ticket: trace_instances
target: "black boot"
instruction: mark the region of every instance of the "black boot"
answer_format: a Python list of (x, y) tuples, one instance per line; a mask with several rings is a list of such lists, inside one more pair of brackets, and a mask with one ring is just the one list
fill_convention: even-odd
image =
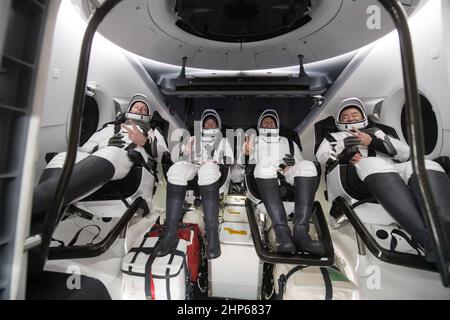
[(166, 205), (166, 216), (165, 229), (163, 237), (161, 241), (154, 251), (155, 256), (160, 257), (164, 256), (168, 254), (176, 248), (178, 241), (178, 228), (182, 212), (182, 208), (184, 201), (186, 193), (186, 186), (174, 185), (168, 182), (167, 186)]
[[(28, 267), (27, 272), (29, 277), (37, 278), (41, 276), (46, 259), (45, 253), (41, 245), (32, 249), (28, 253)], [(31, 218), (30, 234), (34, 235), (43, 233), (45, 217), (47, 212), (47, 209), (37, 212), (33, 211)], [(49, 169), (45, 169), (42, 174), (37, 185), (39, 186), (49, 180), (54, 179), (56, 184), (63, 169), (59, 168), (51, 168)]]
[(44, 169), (39, 180), (38, 185), (39, 185), (47, 181), (48, 180), (55, 178), (59, 178), (60, 175), (62, 171), (62, 168), (46, 168), (48, 169)]
[[(38, 187), (46, 183), (49, 181), (54, 180), (48, 185), (52, 184), (56, 186), (63, 168), (50, 168), (44, 170), (35, 189), (34, 194), (34, 201), (41, 202), (45, 202), (41, 200), (38, 201), (36, 200), (44, 196), (46, 192), (42, 190), (38, 191)], [(46, 206), (44, 210), (38, 211), (33, 202), (32, 216), (31, 225), (31, 229), (30, 231), (32, 235), (37, 234), (42, 232), (43, 224), (47, 210)], [(52, 193), (53, 196), (54, 188)]]
[(206, 251), (206, 258), (211, 260), (217, 258), (221, 255), (220, 243), (218, 229), (219, 199), (219, 183), (218, 181), (213, 184), (205, 186), (199, 186), (200, 191), (201, 195), (204, 215), (206, 235), (207, 244)]
[[(427, 170), (427, 174), (437, 209), (439, 223), (443, 226), (442, 230), (444, 230), (444, 235), (448, 243), (450, 244), (450, 178), (445, 173), (433, 170)], [(410, 180), (410, 187), (418, 204), (420, 204), (422, 200), (420, 196), (419, 187), (414, 174)], [(427, 260), (434, 263), (436, 260), (434, 249), (432, 246), (431, 235), (429, 235), (429, 243), (426, 247), (427, 253)]]
[(272, 222), (272, 226), (276, 235), (277, 247), (277, 252), (286, 253), (291, 253), (296, 251), (295, 247), (287, 221), (286, 213), (281, 198), (277, 179), (265, 179), (255, 178), (261, 198)]
[(320, 242), (311, 239), (308, 233), (309, 231), (309, 223), (312, 212), (313, 204), (318, 184), (318, 177), (295, 177), (295, 222), (293, 232), (293, 238), (297, 251), (306, 252), (322, 256), (325, 256), (325, 251)]
[(380, 173), (370, 175), (364, 180), (369, 190), (387, 212), (395, 219), (397, 223), (411, 235), (412, 239), (418, 242), (426, 248), (428, 241), (427, 231), (423, 222), (421, 214), (411, 193), (398, 173)]
[[(75, 200), (79, 197), (102, 186), (111, 180), (115, 173), (115, 169), (112, 163), (103, 158), (92, 155), (75, 164), (64, 198), (63, 205), (67, 205)], [(47, 210), (55, 192), (60, 176), (56, 170), (61, 170), (56, 168), (52, 173), (46, 170), (41, 178), (41, 183), (36, 186), (34, 190), (34, 194), (32, 212), (37, 213), (42, 212)]]

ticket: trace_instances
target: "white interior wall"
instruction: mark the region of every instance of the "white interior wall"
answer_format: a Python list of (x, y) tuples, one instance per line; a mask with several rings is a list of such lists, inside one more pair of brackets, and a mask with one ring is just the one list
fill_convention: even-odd
[[(354, 96), (361, 98), (367, 104), (367, 108), (370, 114), (375, 104), (384, 99), (381, 112), (381, 122), (396, 127), (401, 135), (400, 118), (402, 107), (404, 103), (403, 84), (399, 44), (397, 33), (393, 32), (375, 43), (369, 53), (354, 71), (351, 76), (335, 83), (330, 91), (319, 115), (305, 130), (301, 135), (305, 158), (313, 160), (314, 136), (313, 123), (334, 114), (338, 106), (343, 99)], [(448, 1), (434, 0), (428, 2), (422, 10), (410, 20), (410, 26), (414, 49), (419, 90), (429, 99), (438, 118), (440, 132), (438, 144), (433, 152), (429, 157), (433, 158), (439, 155), (450, 155), (450, 109), (447, 104), (450, 99), (449, 62), (450, 58), (448, 54), (450, 48), (448, 43), (450, 26), (449, 20), (450, 12)]]
[[(446, 61), (446, 63), (440, 71), (445, 79), (443, 82), (444, 89), (441, 91), (447, 91), (447, 94), (449, 94), (450, 88), (450, 23), (450, 1), (441, 0), (442, 15), (441, 14), (440, 21), (442, 24), (442, 32), (440, 41), (443, 43), (443, 48), (441, 52), (441, 59)], [(443, 108), (446, 108), (446, 112), (441, 113), (444, 124), (442, 151), (442, 155), (450, 155), (450, 105), (448, 95)]]

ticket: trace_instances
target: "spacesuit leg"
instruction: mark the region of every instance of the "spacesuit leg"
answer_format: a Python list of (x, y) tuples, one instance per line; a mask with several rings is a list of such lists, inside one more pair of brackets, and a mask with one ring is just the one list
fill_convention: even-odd
[(168, 182), (175, 185), (186, 186), (190, 180), (194, 179), (198, 172), (199, 168), (195, 165), (186, 161), (180, 161), (172, 165), (169, 169), (167, 175)]
[(219, 187), (220, 169), (218, 164), (211, 162), (207, 162), (200, 167), (198, 174), (199, 187), (201, 196), (204, 215), (206, 235), (207, 244), (206, 249), (206, 259), (213, 259), (218, 258), (221, 254), (220, 244), (218, 230), (219, 199)]
[[(413, 170), (411, 161), (408, 161), (408, 162), (396, 164), (393, 165), (402, 177), (406, 184), (410, 183), (410, 180), (413, 174)], [(445, 174), (445, 170), (437, 163), (434, 161), (429, 160), (425, 160), (425, 167), (427, 171), (433, 171), (440, 172)]]
[[(426, 160), (425, 164), (427, 171), (427, 176), (430, 184), (431, 192), (435, 201), (438, 214), (438, 220), (443, 230), (448, 244), (450, 244), (450, 179), (440, 165), (432, 161)], [(418, 204), (420, 205), (421, 199), (416, 175), (412, 175), (410, 179), (410, 184), (411, 190)], [(428, 247), (426, 247), (427, 253), (427, 260), (435, 263), (435, 254), (431, 244), (432, 242), (430, 236)]]
[[(44, 221), (46, 211), (48, 204), (44, 204), (50, 201), (49, 196), (53, 196), (54, 191), (52, 191), (58, 183), (60, 175), (66, 158), (67, 152), (57, 154), (48, 164), (42, 173), (37, 185), (34, 190), (34, 202), (32, 211), (33, 213), (32, 220)], [(83, 152), (77, 152), (75, 163), (75, 165), (89, 156), (90, 154)], [(32, 221), (32, 229), (34, 224)]]
[[(102, 158), (91, 155), (86, 157), (75, 165), (64, 197), (63, 205), (67, 205), (84, 194), (101, 186), (109, 181), (114, 174), (114, 167), (110, 162)], [(47, 176), (42, 182), (35, 187), (32, 207), (31, 234), (37, 234), (42, 233), (46, 219), (46, 213), (52, 201), (61, 174), (55, 171), (52, 177)], [(45, 262), (45, 257), (40, 246), (29, 252), (30, 267), (28, 272), (32, 275), (37, 275), (41, 272)], [(52, 168), (48, 170), (56, 170), (60, 171), (61, 169)]]
[(293, 232), (293, 238), (297, 251), (306, 252), (321, 255), (325, 255), (325, 251), (320, 242), (312, 240), (309, 235), (309, 224), (316, 192), (319, 184), (317, 170), (314, 164), (309, 161), (303, 160), (297, 162), (294, 167), (287, 171), (286, 175), (286, 180), (289, 184), (293, 177), (294, 179), (295, 191), (295, 220)]
[(188, 181), (194, 178), (198, 170), (196, 166), (187, 162), (178, 162), (171, 166), (167, 174), (168, 178), (166, 201), (166, 214), (165, 231), (159, 244), (155, 249), (155, 256), (160, 257), (168, 254), (175, 249), (178, 242), (178, 235), (177, 237), (178, 228), (182, 213), (182, 208), (184, 201)]
[(358, 176), (362, 180), (360, 181), (365, 181), (366, 177), (373, 174), (386, 173), (394, 173), (399, 174), (398, 170), (390, 163), (383, 158), (375, 157), (367, 157), (360, 160), (355, 166)]
[[(86, 157), (75, 165), (70, 179), (64, 199), (64, 204), (65, 206), (84, 194), (101, 186), (110, 181), (114, 174), (114, 167), (110, 162), (102, 158), (92, 155), (87, 157)], [(32, 210), (33, 215), (42, 213), (46, 211), (53, 197), (59, 180), (60, 174), (55, 174), (51, 177), (50, 178), (47, 173), (45, 179), (41, 179), (43, 182), (37, 185), (34, 190), (34, 194)], [(55, 171), (55, 168), (50, 169)]]
[[(47, 165), (45, 169), (43, 171), (41, 175), (37, 185), (40, 185), (44, 183), (48, 180), (58, 177), (62, 170), (62, 168), (64, 164), (66, 156), (66, 155), (65, 151), (64, 153), (57, 154)], [(86, 153), (77, 152), (76, 161), (75, 163), (77, 163), (88, 156), (90, 155)]]
[(255, 178), (261, 198), (272, 222), (272, 226), (276, 235), (277, 247), (277, 252), (288, 253), (295, 252), (296, 250), (287, 221), (287, 216), (281, 197), (275, 168), (271, 168), (263, 165), (257, 164), (255, 168)]
[(114, 169), (114, 174), (111, 180), (120, 180), (126, 177), (130, 170), (133, 166), (133, 162), (130, 159), (126, 150), (120, 148), (114, 147), (107, 147), (96, 151), (93, 155), (104, 159), (108, 161), (113, 165)]
[[(40, 185), (44, 183), (48, 180), (54, 179), (55, 177), (59, 177), (60, 174), (64, 165), (67, 153), (63, 152), (58, 154), (48, 163), (46, 167), (43, 171), (37, 184)], [(75, 163), (76, 164), (90, 155), (89, 153), (81, 152), (77, 152)]]
[[(68, 204), (80, 197), (100, 187), (111, 180), (122, 179), (127, 175), (133, 164), (130, 160), (126, 151), (122, 149), (114, 147), (108, 147), (100, 150), (91, 155), (83, 152), (78, 152), (76, 162), (68, 186), (64, 199), (64, 205)], [(33, 207), (32, 212), (36, 214), (47, 210), (50, 201), (53, 195), (60, 176), (55, 175), (53, 178), (45, 180), (35, 188), (34, 192)], [(62, 168), (66, 157), (66, 153), (61, 153), (56, 156), (48, 165), (46, 170), (49, 169)], [(43, 175), (48, 177), (48, 174)]]
[(372, 194), (379, 202), (383, 207), (399, 224), (403, 228), (410, 234), (412, 238), (425, 247), (427, 243), (427, 232), (423, 222), (421, 214), (411, 193), (395, 166), (382, 159), (374, 158), (365, 158), (356, 165), (358, 174), (364, 181)]

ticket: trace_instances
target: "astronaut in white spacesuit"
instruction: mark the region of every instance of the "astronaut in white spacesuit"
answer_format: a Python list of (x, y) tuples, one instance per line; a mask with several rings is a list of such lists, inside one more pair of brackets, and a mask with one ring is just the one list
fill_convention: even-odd
[(165, 256), (174, 249), (177, 243), (177, 231), (188, 182), (192, 180), (198, 175), (198, 183), (201, 196), (204, 215), (207, 243), (205, 255), (207, 259), (214, 259), (220, 256), (221, 252), (218, 231), (219, 193), (220, 165), (231, 165), (234, 159), (232, 149), (227, 139), (222, 137), (221, 130), (221, 120), (216, 110), (208, 109), (203, 112), (201, 119), (201, 136), (191, 136), (181, 149), (179, 161), (171, 166), (167, 174), (168, 181), (166, 203), (166, 229), (160, 243), (155, 249), (155, 256)]
[[(258, 121), (258, 137), (249, 137), (244, 146), (244, 152), (250, 156), (250, 161), (256, 161), (254, 173), (261, 198), (270, 217), (276, 238), (278, 252), (288, 253), (300, 251), (323, 255), (324, 250), (320, 243), (311, 239), (309, 235), (309, 222), (312, 212), (313, 204), (318, 184), (318, 173), (314, 163), (303, 159), (298, 146), (294, 143), (290, 144), (288, 139), (279, 135), (280, 127), (279, 116), (275, 110), (269, 109), (263, 112)], [(292, 235), (288, 225), (286, 212), (282, 202), (278, 181), (278, 173), (284, 175), (286, 182), (295, 187), (295, 221)]]
[[(370, 191), (373, 195), (393, 218), (419, 243), (423, 246), (428, 253), (432, 251), (430, 240), (417, 204), (418, 198), (418, 190), (417, 181), (412, 175), (412, 166), (410, 160), (410, 149), (408, 145), (399, 140), (385, 134), (381, 129), (374, 127), (369, 127), (369, 123), (363, 102), (355, 97), (343, 101), (335, 117), (335, 122), (338, 132), (334, 132), (324, 139), (318, 149), (316, 155), (317, 160), (324, 165), (329, 165), (335, 163), (349, 163), (354, 165), (360, 179), (364, 181)], [(425, 160), (425, 164), (432, 191), (435, 197), (441, 218), (446, 230), (450, 233), (450, 220), (448, 212), (443, 212), (450, 209), (450, 180), (441, 166), (433, 161)], [(433, 259), (429, 254), (430, 261)]]
[[(94, 134), (83, 146), (78, 149), (75, 166), (64, 199), (64, 206), (80, 198), (90, 194), (111, 180), (121, 180), (128, 174), (134, 163), (130, 157), (133, 151), (138, 152), (146, 164), (149, 160), (160, 161), (163, 153), (168, 151), (165, 141), (158, 128), (151, 128), (151, 116), (150, 104), (146, 96), (137, 94), (133, 96), (125, 114), (125, 119), (106, 125)], [(64, 164), (66, 156), (65, 152), (57, 155), (49, 162), (34, 190), (34, 194), (32, 211), (34, 216), (45, 214), (52, 198)]]

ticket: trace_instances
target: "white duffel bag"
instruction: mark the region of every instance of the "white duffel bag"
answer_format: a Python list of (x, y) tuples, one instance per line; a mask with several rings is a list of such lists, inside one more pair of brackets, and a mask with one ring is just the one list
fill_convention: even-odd
[(275, 293), (279, 299), (284, 300), (355, 300), (359, 299), (359, 293), (356, 287), (344, 274), (333, 268), (317, 267), (313, 266), (307, 267), (284, 264), (275, 264), (273, 271), (273, 276), (275, 283)]
[(189, 284), (189, 277), (186, 263), (187, 241), (180, 239), (175, 251), (163, 257), (154, 257), (151, 254), (157, 242), (158, 237), (145, 237), (136, 242), (125, 257), (122, 264), (122, 292), (124, 300), (183, 300), (187, 298), (187, 287)]

